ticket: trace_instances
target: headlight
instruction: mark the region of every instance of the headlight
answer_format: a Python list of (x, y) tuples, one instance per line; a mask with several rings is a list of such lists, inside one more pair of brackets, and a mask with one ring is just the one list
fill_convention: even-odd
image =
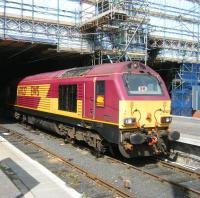
[(134, 125), (136, 123), (136, 119), (134, 118), (128, 118), (124, 119), (124, 124), (127, 125)]
[(171, 123), (172, 121), (172, 117), (161, 117), (161, 123)]

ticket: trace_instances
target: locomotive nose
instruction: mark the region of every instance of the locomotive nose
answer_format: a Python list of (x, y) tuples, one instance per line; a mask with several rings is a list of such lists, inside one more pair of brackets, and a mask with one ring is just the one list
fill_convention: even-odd
[(172, 131), (174, 132), (170, 132), (168, 135), (168, 139), (174, 141), (178, 140), (180, 137), (180, 133), (177, 131)]

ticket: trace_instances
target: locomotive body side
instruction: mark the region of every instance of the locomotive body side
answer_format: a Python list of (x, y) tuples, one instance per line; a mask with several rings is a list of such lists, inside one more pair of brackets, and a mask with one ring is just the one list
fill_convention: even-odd
[(148, 67), (136, 62), (126, 62), (122, 63), (98, 65), (91, 68), (78, 68), (36, 75), (28, 77), (19, 82), (17, 89), (17, 94), (16, 103), (14, 106), (16, 119), (53, 131), (65, 137), (66, 141), (73, 142), (75, 139), (86, 142), (100, 152), (104, 152), (107, 147), (111, 148), (118, 146), (119, 150), (124, 157), (129, 158), (140, 156), (148, 156), (166, 153), (167, 149), (167, 143), (170, 138), (175, 140), (179, 137), (179, 133), (169, 133), (168, 129), (171, 120), (170, 111), (170, 99), (164, 83), (158, 74)]
[[(87, 77), (87, 76), (61, 78), (58, 76), (62, 76), (62, 73), (57, 74), (51, 78), (53, 79), (43, 77), (39, 74), (40, 78), (32, 76), (24, 79), (17, 85), (17, 94), (16, 103), (14, 106), (16, 113), (15, 118), (43, 128), (55, 131), (60, 134), (66, 136), (67, 134), (71, 138), (75, 138), (74, 132), (67, 133), (74, 130), (74, 126), (79, 127), (83, 129), (95, 131), (108, 142), (118, 144), (119, 140), (118, 118), (119, 106), (119, 101), (115, 84), (111, 75), (100, 76), (96, 77), (92, 76)], [(96, 86), (100, 81), (100, 87), (102, 82), (106, 82), (104, 85), (104, 94), (101, 89), (99, 93), (96, 92)], [(68, 87), (74, 94), (74, 96), (68, 97), (66, 92)], [(70, 126), (68, 129), (65, 125), (65, 124)], [(110, 89), (112, 92), (106, 91)], [(65, 99), (68, 100), (67, 105)], [(73, 102), (72, 107), (69, 106)]]

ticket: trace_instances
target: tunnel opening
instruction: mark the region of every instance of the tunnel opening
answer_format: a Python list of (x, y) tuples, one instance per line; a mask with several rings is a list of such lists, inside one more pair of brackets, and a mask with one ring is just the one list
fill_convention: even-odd
[(26, 42), (22, 42), (7, 40), (0, 41), (1, 70), (1, 74), (0, 85), (5, 85), (11, 80), (38, 73), (45, 72), (74, 67), (84, 66), (89, 64), (90, 55), (86, 54), (82, 54), (75, 52), (70, 53), (61, 51), (62, 52), (57, 52), (56, 46), (45, 44), (41, 44)]
[(68, 52), (62, 51), (58, 52), (58, 50), (56, 46), (46, 44), (42, 44), (27, 42), (16, 41), (10, 40), (0, 40), (0, 54), (1, 60), (0, 58), (1, 64), (0, 71), (1, 75), (0, 82), (0, 99), (1, 101), (0, 106), (0, 110), (4, 109), (6, 98), (6, 87), (13, 82), (13, 83), (27, 76), (40, 73), (53, 71), (75, 67), (79, 67), (91, 64), (90, 59), (91, 61), (91, 54), (81, 54), (77, 52)]

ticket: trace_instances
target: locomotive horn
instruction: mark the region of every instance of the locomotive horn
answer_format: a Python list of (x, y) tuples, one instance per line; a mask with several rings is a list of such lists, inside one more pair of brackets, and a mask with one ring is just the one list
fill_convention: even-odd
[(144, 143), (145, 139), (145, 135), (140, 133), (138, 133), (130, 135), (130, 142), (133, 144), (140, 144)]

